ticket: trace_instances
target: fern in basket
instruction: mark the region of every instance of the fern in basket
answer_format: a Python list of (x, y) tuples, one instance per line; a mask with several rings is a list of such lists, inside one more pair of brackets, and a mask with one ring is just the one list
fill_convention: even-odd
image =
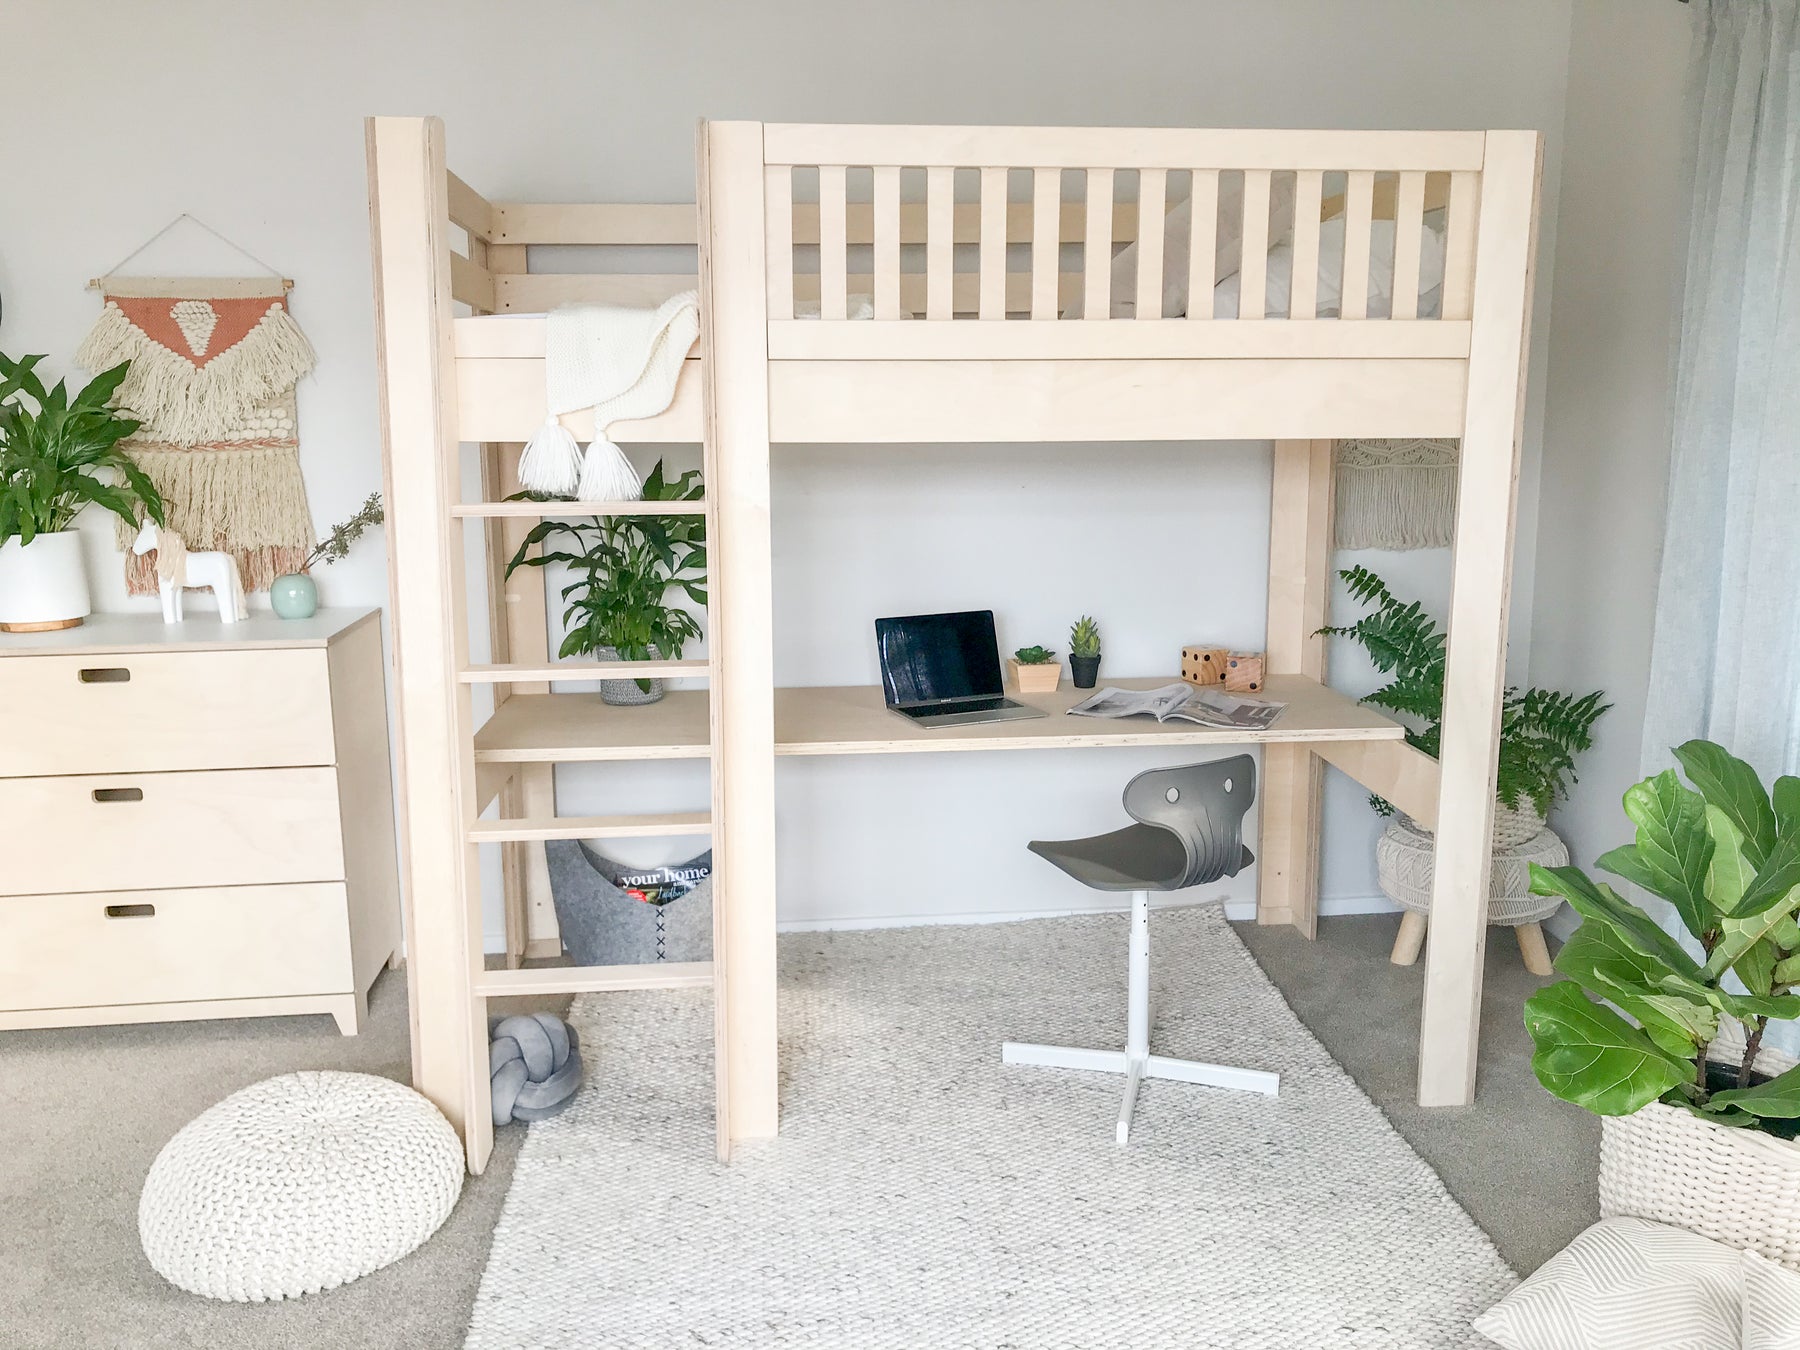
[[(1353, 599), (1370, 608), (1355, 624), (1322, 628), (1324, 634), (1350, 638), (1364, 649), (1377, 671), (1390, 679), (1361, 701), (1393, 713), (1406, 727), (1406, 741), (1435, 759), (1439, 753), (1448, 639), (1419, 601), (1403, 602), (1369, 569), (1358, 566), (1339, 572)], [(1575, 780), (1575, 757), (1591, 746), (1593, 725), (1609, 707), (1599, 690), (1579, 697), (1545, 689), (1507, 687), (1503, 697), (1496, 800), (1514, 810), (1529, 807), (1544, 816)], [(1373, 795), (1370, 802), (1381, 815), (1393, 814), (1393, 806)]]

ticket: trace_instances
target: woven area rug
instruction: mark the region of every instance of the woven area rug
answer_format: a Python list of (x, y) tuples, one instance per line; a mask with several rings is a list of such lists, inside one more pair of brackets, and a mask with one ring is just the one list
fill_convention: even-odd
[(1000, 1064), (1003, 1038), (1108, 1046), (1123, 1044), (1125, 918), (1108, 916), (964, 927), (789, 935), (781, 937), (782, 1137), (744, 1150), (729, 1168), (713, 1161), (710, 996), (703, 992), (584, 996), (574, 1006), (591, 1084), (567, 1114), (529, 1128), (473, 1313), (468, 1350), (564, 1347), (829, 1347), (845, 1350), (1054, 1350), (1487, 1346), (1468, 1325), (1516, 1282), (1494, 1247), (1371, 1102), (1296, 1018), (1215, 909), (1181, 909), (1153, 915), (1154, 1051), (1280, 1071), (1279, 1099), (1159, 1081), (1143, 1086), (1129, 1147), (1112, 1143), (1121, 1078)]

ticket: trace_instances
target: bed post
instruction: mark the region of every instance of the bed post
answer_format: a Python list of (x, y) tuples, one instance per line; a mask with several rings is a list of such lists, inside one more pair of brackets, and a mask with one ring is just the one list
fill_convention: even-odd
[(773, 672), (764, 150), (761, 123), (701, 122), (698, 135), (699, 258), (706, 415), (705, 468), (709, 562), (709, 632), (715, 898), (715, 988), (719, 1147), (723, 1159), (736, 1141), (774, 1136), (778, 1127)]
[(469, 835), (474, 777), (470, 696), (456, 672), (467, 660), (468, 635), (461, 536), (447, 510), (457, 486), (458, 446), (443, 126), (436, 118), (381, 117), (366, 122), (390, 589), (400, 767), (402, 843), (406, 866), (408, 976), (414, 1085), (440, 1108), (463, 1137), (470, 1170), (482, 1171), (492, 1146), (491, 1115), (475, 1080), (475, 1066), (485, 1064), (482, 1005), (472, 989), (479, 961), (480, 895), (469, 886), (477, 860)]
[[(1326, 645), (1318, 630), (1325, 624), (1329, 596), (1333, 521), (1333, 441), (1293, 440), (1274, 444), (1266, 648), (1267, 674), (1299, 674), (1323, 683), (1326, 669)], [(1264, 747), (1260, 814), (1258, 922), (1265, 925), (1291, 924), (1309, 939), (1316, 936), (1319, 881), (1319, 838), (1324, 762), (1305, 744), (1272, 744)]]
[(1500, 712), (1503, 691), (1514, 521), (1535, 255), (1541, 138), (1536, 132), (1488, 132), (1481, 179), (1466, 409), (1460, 459), (1433, 890), (1425, 974), (1418, 1092), (1421, 1106), (1467, 1105), (1474, 1099), (1481, 1001)]

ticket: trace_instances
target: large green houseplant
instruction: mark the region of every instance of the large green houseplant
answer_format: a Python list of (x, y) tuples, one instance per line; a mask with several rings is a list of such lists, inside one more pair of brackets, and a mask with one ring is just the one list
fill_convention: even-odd
[[(685, 644), (702, 636), (692, 612), (666, 602), (671, 589), (678, 589), (694, 604), (705, 607), (705, 526), (703, 515), (645, 513), (587, 519), (546, 519), (528, 532), (506, 568), (508, 577), (519, 567), (567, 566), (573, 578), (562, 589), (566, 632), (558, 653), (562, 657), (591, 654), (603, 660), (645, 661), (678, 659)], [(698, 501), (704, 495), (697, 470), (666, 480), (660, 460), (643, 482), (644, 501)], [(661, 681), (640, 679), (602, 682), (602, 697), (609, 702), (647, 702), (661, 696)], [(549, 500), (533, 494), (522, 494), (520, 499)]]
[[(1406, 739), (1414, 747), (1436, 758), (1440, 747), (1447, 651), (1446, 636), (1419, 602), (1399, 600), (1376, 573), (1359, 566), (1339, 572), (1352, 597), (1370, 608), (1354, 625), (1326, 627), (1322, 633), (1350, 638), (1362, 647), (1387, 682), (1361, 700), (1398, 715), (1407, 724)], [(1497, 774), (1497, 805), (1535, 821), (1525, 833), (1534, 835), (1551, 808), (1575, 780), (1574, 757), (1591, 746), (1592, 727), (1609, 706), (1600, 691), (1578, 696), (1536, 688), (1508, 688), (1504, 695)], [(1392, 814), (1392, 806), (1377, 796), (1370, 800), (1380, 814)]]
[(136, 527), (146, 514), (160, 525), (165, 521), (163, 501), (152, 482), (119, 447), (140, 425), (110, 404), (130, 365), (125, 362), (102, 373), (72, 396), (63, 380), (48, 388), (36, 371), (43, 355), (14, 359), (0, 353), (0, 629), (25, 630), (70, 626), (90, 612), (78, 536), (71, 525), (87, 505), (98, 505)]
[(1533, 890), (1565, 899), (1583, 920), (1553, 963), (1563, 978), (1527, 999), (1524, 1018), (1535, 1047), (1533, 1069), (1548, 1092), (1603, 1117), (1599, 1196), (1602, 1215), (1634, 1215), (1691, 1229), (1790, 1263), (1800, 1247), (1800, 1144), (1800, 1069), (1785, 1070), (1759, 1053), (1770, 1025), (1800, 1016), (1800, 778), (1780, 777), (1768, 791), (1752, 768), (1711, 742), (1695, 740), (1674, 751), (1688, 782), (1669, 769), (1630, 788), (1623, 802), (1636, 839), (1598, 858), (1598, 867), (1666, 901), (1686, 937), (1673, 936), (1647, 911), (1575, 867), (1533, 868)]

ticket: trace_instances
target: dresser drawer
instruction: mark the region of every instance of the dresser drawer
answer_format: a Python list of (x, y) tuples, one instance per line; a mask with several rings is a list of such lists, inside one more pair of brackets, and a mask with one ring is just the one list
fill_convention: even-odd
[(15, 841), (0, 867), (0, 895), (263, 884), (342, 880), (345, 876), (335, 771), (328, 768), (285, 769), (0, 779), (0, 817), (6, 837)]
[(344, 888), (342, 883), (11, 897), (0, 900), (0, 1009), (18, 1010), (350, 992), (353, 982)]
[(330, 764), (335, 761), (326, 652), (320, 649), (176, 652), (82, 656), (22, 656), (0, 660), (0, 708), (5, 709), (5, 732), (0, 737), (0, 777), (55, 774), (138, 772)]

